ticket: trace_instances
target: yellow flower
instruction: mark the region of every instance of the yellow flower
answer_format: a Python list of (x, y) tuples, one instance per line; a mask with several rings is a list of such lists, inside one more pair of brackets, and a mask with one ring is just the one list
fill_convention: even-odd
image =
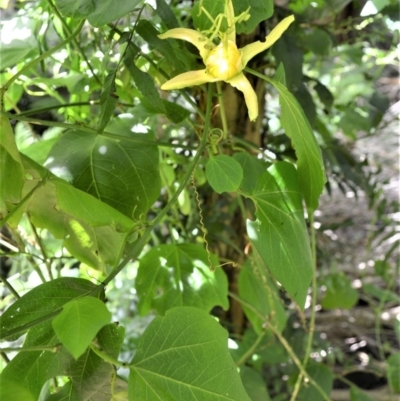
[(195, 30), (183, 28), (177, 28), (169, 30), (158, 36), (162, 39), (173, 38), (187, 41), (194, 45), (199, 51), (205, 65), (206, 69), (187, 72), (179, 75), (173, 78), (162, 85), (161, 89), (165, 90), (180, 89), (190, 86), (199, 85), (210, 82), (224, 81), (243, 92), (250, 120), (255, 121), (258, 115), (258, 105), (257, 96), (253, 88), (248, 80), (243, 73), (243, 71), (249, 61), (255, 56), (270, 47), (275, 43), (294, 20), (294, 15), (290, 16), (282, 20), (271, 32), (266, 38), (265, 42), (257, 41), (246, 46), (240, 49), (237, 48), (236, 43), (235, 19), (233, 7), (231, 0), (227, 0), (223, 17), (226, 18), (228, 29), (224, 32), (216, 31), (212, 38), (218, 36), (221, 40), (219, 44), (215, 45), (213, 41), (205, 35)]

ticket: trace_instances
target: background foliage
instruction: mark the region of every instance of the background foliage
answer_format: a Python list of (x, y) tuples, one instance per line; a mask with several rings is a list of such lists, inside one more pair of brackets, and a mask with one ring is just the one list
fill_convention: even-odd
[[(259, 97), (260, 117), (250, 124), (241, 93), (224, 84), (219, 95), (215, 84), (170, 92), (159, 91), (159, 85), (177, 74), (203, 68), (196, 49), (184, 41), (162, 40), (156, 35), (176, 27), (211, 29), (202, 6), (214, 17), (223, 11), (223, 2), (207, 1), (42, 0), (29, 2), (3, 0), (0, 57), (0, 130), (1, 308), (1, 356), (0, 393), (3, 399), (24, 400), (290, 400), (396, 400), (400, 391), (400, 332), (398, 284), (399, 262), (398, 205), (393, 174), (399, 166), (389, 164), (397, 127), (393, 122), (399, 102), (398, 71), (398, 6), (395, 0), (353, 1), (263, 0), (233, 1), (236, 16), (249, 9), (250, 17), (236, 25), (238, 47), (262, 39), (283, 18), (294, 13), (297, 20), (274, 46), (251, 61), (247, 75)], [(384, 151), (378, 159), (368, 146)], [(230, 131), (224, 133), (224, 118)], [(346, 245), (351, 258), (345, 260)]]

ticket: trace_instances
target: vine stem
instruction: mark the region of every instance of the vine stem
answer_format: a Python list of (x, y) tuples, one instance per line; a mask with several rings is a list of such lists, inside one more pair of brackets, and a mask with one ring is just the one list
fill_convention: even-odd
[(220, 112), (223, 130), (223, 138), (227, 140), (228, 134), (228, 127), (224, 102), (223, 99), (223, 95), (220, 81), (219, 81), (215, 84), (217, 84), (218, 98), (220, 108)]
[(3, 277), (0, 273), (0, 280), (17, 299), (21, 298), (21, 297), (11, 284), (8, 281), (6, 277)]
[(38, 57), (27, 64), (19, 71), (8, 80), (2, 89), (3, 93), (8, 89), (10, 85), (14, 82), (23, 74), (31, 68), (57, 51), (63, 48), (68, 43), (74, 39), (80, 32), (86, 20), (82, 20), (79, 24), (76, 30), (67, 38), (54, 47), (43, 53)]
[(236, 363), (236, 366), (239, 367), (244, 364), (247, 360), (247, 359), (251, 357), (264, 337), (266, 333), (266, 331), (262, 331), (258, 336), (254, 342), (242, 356)]
[[(308, 209), (308, 214), (310, 225), (311, 241), (312, 263), (312, 280), (311, 287), (312, 285), (311, 304), (311, 311), (309, 327), (309, 331), (306, 344), (305, 355), (302, 364), (303, 369), (305, 370), (308, 363), (312, 345), (315, 328), (316, 301), (317, 295), (316, 263), (316, 241), (314, 223), (314, 216), (312, 211)], [(304, 373), (300, 372), (295, 385), (290, 401), (295, 401), (301, 386), (302, 381), (304, 377)]]
[(58, 351), (61, 344), (54, 344), (56, 345), (44, 346), (38, 346), (20, 347), (16, 347), (0, 348), (0, 352), (24, 352), (45, 351), (49, 351), (54, 353)]
[(118, 274), (129, 262), (132, 259), (138, 257), (144, 246), (148, 241), (155, 226), (160, 223), (178, 199), (180, 194), (188, 184), (202, 153), (206, 146), (207, 142), (208, 134), (210, 127), (210, 123), (212, 100), (213, 93), (209, 85), (207, 96), (207, 104), (203, 135), (193, 160), (181, 182), (178, 188), (170, 200), (148, 227), (139, 240), (132, 244), (132, 248), (128, 250), (127, 255), (102, 283), (101, 288), (111, 282)]

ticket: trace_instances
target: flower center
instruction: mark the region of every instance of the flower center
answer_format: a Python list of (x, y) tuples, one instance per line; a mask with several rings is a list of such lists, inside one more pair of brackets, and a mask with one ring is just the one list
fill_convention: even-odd
[(228, 40), (227, 42), (221, 43), (212, 50), (205, 61), (205, 64), (209, 73), (218, 79), (225, 81), (233, 77), (238, 74), (242, 71), (241, 58), (241, 54), (234, 42)]

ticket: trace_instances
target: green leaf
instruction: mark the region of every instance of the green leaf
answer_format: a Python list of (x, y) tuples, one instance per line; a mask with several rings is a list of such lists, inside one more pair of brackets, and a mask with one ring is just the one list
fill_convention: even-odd
[(373, 398), (372, 398), (366, 393), (353, 386), (352, 385), (350, 391), (351, 401), (377, 401)]
[[(0, 317), (0, 328), (1, 338), (3, 339), (8, 337), (7, 333), (12, 330), (45, 316), (55, 311), (68, 302), (76, 298), (87, 294), (96, 288), (96, 285), (87, 280), (76, 278), (62, 277), (42, 284), (34, 288), (20, 298), (9, 307)], [(11, 339), (18, 338), (13, 336)], [(18, 334), (20, 335), (27, 330)]]
[(254, 202), (257, 209), (256, 213), (257, 221), (247, 221), (247, 231), (251, 240), (262, 259), (276, 280), (280, 282), (292, 298), (303, 308), (312, 274), (312, 259), (308, 235), (304, 219), (301, 195), (298, 181), (297, 172), (293, 165), (286, 162), (278, 162), (269, 168), (260, 178), (258, 188), (249, 196)]
[(0, 116), (0, 190), (0, 219), (8, 214), (11, 210), (21, 199), (22, 190), (24, 183), (24, 169), (22, 165), (20, 154), (15, 143), (15, 139), (13, 133), (9, 120), (4, 116)]
[(180, 307), (169, 310), (164, 317), (156, 317), (150, 324), (140, 339), (138, 344), (137, 351), (133, 359), (129, 379), (129, 401), (194, 401), (198, 400), (217, 401), (250, 401), (243, 387), (235, 365), (229, 354), (227, 345), (228, 333), (220, 326), (216, 320), (205, 312), (195, 308), (187, 307)]
[(269, 395), (267, 391), (266, 384), (259, 373), (255, 370), (247, 366), (242, 366), (240, 369), (240, 376), (247, 393), (252, 401), (270, 401)]
[(303, 41), (305, 46), (309, 49), (315, 54), (321, 56), (328, 56), (332, 45), (331, 37), (327, 31), (318, 27), (314, 27), (304, 31), (304, 36)]
[(207, 179), (211, 187), (218, 193), (236, 191), (239, 187), (243, 177), (243, 171), (241, 165), (233, 158), (222, 154), (212, 157), (210, 157), (206, 165), (205, 171)]
[(250, 18), (237, 24), (236, 27), (237, 34), (248, 34), (252, 33), (261, 22), (269, 18), (273, 15), (274, 5), (273, 0), (233, 0), (233, 4), (236, 16), (245, 11), (250, 7)]
[(318, 199), (323, 190), (325, 182), (325, 173), (320, 148), (315, 138), (309, 123), (306, 118), (303, 111), (292, 94), (280, 83), (271, 79), (270, 82), (279, 90), (281, 110), (281, 121), (287, 135), (290, 137), (297, 156), (297, 167), (299, 178), (300, 188), (308, 209), (314, 211), (318, 206)]
[[(46, 398), (46, 401), (71, 401), (75, 400), (79, 401), (84, 400), (104, 400), (109, 401), (113, 392), (112, 383), (112, 378), (116, 371), (111, 364), (98, 357), (94, 352), (88, 350), (77, 360), (69, 358), (62, 374), (71, 378), (58, 392)], [(109, 355), (115, 358), (118, 356), (123, 342), (125, 332), (124, 328), (115, 324), (108, 324), (101, 329), (97, 336), (97, 342), (100, 348)]]
[(388, 290), (389, 289), (383, 289), (374, 284), (370, 283), (363, 283), (362, 287), (363, 291), (364, 292), (369, 295), (378, 299), (379, 301), (384, 302), (391, 302), (400, 303), (400, 297), (396, 292)]
[(351, 287), (351, 282), (345, 274), (341, 273), (334, 273), (329, 276), (324, 280), (327, 290), (321, 304), (323, 308), (328, 309), (342, 308), (343, 309), (350, 309), (357, 303), (358, 299), (358, 294), (357, 290)]
[(389, 382), (390, 387), (391, 387), (396, 394), (400, 393), (400, 352), (396, 352), (398, 353), (393, 353), (387, 360), (388, 366), (387, 371), (387, 375)]
[(258, 159), (246, 152), (234, 153), (233, 158), (241, 165), (243, 172), (243, 178), (240, 187), (243, 191), (251, 195), (257, 187), (259, 178), (266, 170), (266, 168), (270, 166), (264, 160)]
[[(25, 389), (19, 382), (7, 379), (2, 379), (0, 375), (0, 394), (3, 400), (24, 401), (36, 401), (36, 400), (29, 390)], [(15, 378), (16, 381), (20, 378)]]
[(24, 196), (33, 191), (30, 197), (12, 218), (11, 223), (16, 225), (22, 212), (27, 211), (36, 227), (48, 229), (56, 238), (64, 240), (64, 245), (72, 255), (81, 261), (104, 272), (107, 266), (114, 266), (119, 259), (126, 241), (134, 225), (134, 222), (111, 207), (90, 195), (75, 188), (66, 182), (52, 175), (45, 169), (22, 154), (22, 159), (27, 176), (22, 195)]
[(63, 306), (63, 311), (54, 318), (52, 322), (53, 328), (56, 334), (62, 343), (71, 354), (77, 359), (83, 354), (101, 328), (110, 322), (111, 318), (111, 314), (106, 307), (103, 302), (98, 299), (91, 297), (85, 297), (72, 300)]
[[(333, 382), (333, 373), (329, 367), (321, 363), (310, 362), (307, 367), (307, 371), (314, 380), (328, 396), (332, 390)], [(302, 401), (322, 401), (323, 399), (322, 395), (317, 391), (315, 387), (311, 385), (305, 386), (303, 385), (300, 390), (298, 395), (297, 400)]]
[[(130, 218), (139, 219), (146, 213), (158, 197), (161, 189), (158, 164), (159, 156), (157, 146), (144, 142), (153, 139), (153, 133), (135, 133), (131, 132), (132, 123), (130, 119), (117, 118), (111, 122), (106, 131), (119, 135), (119, 139), (113, 139), (98, 135), (93, 135), (77, 130), (71, 130), (62, 135), (52, 149), (45, 164), (54, 174), (72, 183), (73, 186), (94, 196)], [(137, 139), (145, 143), (136, 142), (129, 139)]]
[[(276, 288), (269, 277), (260, 266), (253, 265), (247, 261), (242, 267), (239, 276), (238, 282), (240, 298), (252, 306), (250, 309), (244, 305), (242, 306), (256, 333), (259, 334), (265, 329), (266, 322), (274, 326), (281, 332), (285, 326), (287, 321), (286, 313)], [(255, 308), (264, 318), (262, 320), (254, 310)]]
[(114, 113), (115, 107), (117, 103), (118, 99), (116, 94), (115, 79), (115, 71), (110, 73), (109, 73), (105, 79), (103, 90), (100, 96), (100, 109), (98, 122), (97, 126), (97, 130), (101, 133), (109, 122)]
[[(141, 258), (136, 281), (136, 288), (139, 300), (138, 309), (142, 315), (147, 315), (152, 308), (163, 314), (169, 309), (176, 306), (193, 306), (209, 311), (215, 306), (219, 305), (226, 310), (230, 307), (227, 297), (228, 285), (226, 275), (222, 269), (210, 270), (207, 252), (197, 245), (185, 244), (183, 245), (163, 245), (153, 248)], [(218, 263), (218, 259), (212, 254), (210, 259), (215, 267)]]

